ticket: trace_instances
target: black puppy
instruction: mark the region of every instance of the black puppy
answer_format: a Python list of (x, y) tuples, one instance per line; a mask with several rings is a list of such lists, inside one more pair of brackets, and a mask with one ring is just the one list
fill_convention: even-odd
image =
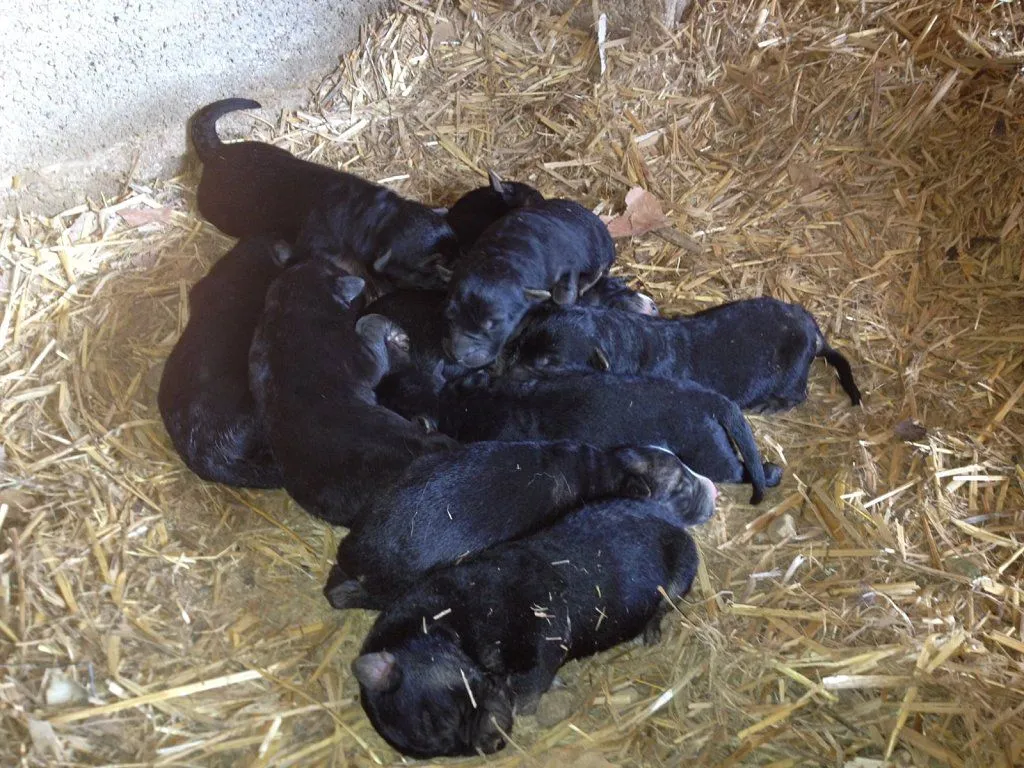
[(773, 487), (781, 481), (782, 468), (770, 463), (763, 464), (753, 435), (738, 406), (724, 396), (694, 383), (655, 378), (592, 374), (569, 375), (530, 381), (499, 379), (488, 385), (486, 374), (477, 373), (442, 390), (439, 429), (462, 442), (482, 440), (582, 440), (604, 447), (625, 444), (663, 446), (678, 456), (687, 466), (716, 482), (738, 483), (747, 482), (753, 484), (752, 505), (761, 502), (765, 486)]
[(273, 488), (282, 486), (282, 473), (274, 461), (249, 387), (248, 364), (249, 349), (262, 312), (268, 287), (280, 273), (290, 254), (285, 246), (278, 247), (271, 239), (257, 237), (241, 241), (214, 264), (207, 274), (189, 291), (189, 321), (166, 362), (158, 391), (159, 410), (174, 447), (189, 468), (205, 480), (246, 487)]
[(475, 244), (468, 254), (457, 262), (452, 276), (445, 316), (448, 324), (445, 341), (447, 355), (454, 361), (471, 368), (481, 367), (493, 361), (532, 305), (550, 298), (559, 304), (571, 304), (605, 274), (615, 258), (614, 244), (604, 224), (583, 206), (568, 200), (545, 200), (526, 208), (513, 211), (493, 224)]
[[(399, 290), (384, 295), (373, 302), (366, 309), (367, 314), (378, 314), (388, 318), (406, 332), (409, 341), (407, 354), (400, 357), (381, 381), (376, 390), (379, 403), (409, 419), (421, 418), (434, 423), (439, 419), (438, 394), (445, 383), (459, 378), (471, 369), (450, 361), (444, 353), (443, 342), (445, 323), (443, 314), (446, 298), (444, 292)], [(649, 297), (633, 292), (619, 278), (604, 277), (589, 291), (578, 299), (580, 304), (590, 304), (593, 297), (609, 306), (617, 306), (656, 315), (657, 311)]]
[(425, 434), (416, 425), (378, 405), (373, 391), (390, 364), (390, 350), (394, 345), (386, 336), (394, 330), (373, 317), (356, 320), (362, 307), (363, 280), (340, 272), (324, 260), (311, 260), (290, 268), (275, 280), (267, 294), (265, 310), (250, 351), (250, 384), (266, 426), (273, 454), (283, 472), (285, 489), (305, 510), (329, 522), (346, 526), (358, 521), (372, 500), (421, 455), (457, 447), (449, 437)]
[(665, 319), (595, 308), (570, 308), (534, 313), (507, 351), (507, 363), (521, 379), (571, 370), (599, 370), (625, 374), (642, 374), (697, 382), (724, 395), (743, 408), (767, 411), (792, 408), (805, 400), (810, 365), (816, 357), (823, 357), (837, 372), (841, 384), (855, 406), (861, 399), (847, 358), (829, 346), (812, 315), (801, 306), (763, 297), (726, 304), (694, 315)]
[(543, 195), (533, 187), (524, 183), (504, 181), (493, 171), (488, 171), (490, 184), (470, 191), (457, 200), (447, 212), (446, 219), (454, 232), (462, 252), (468, 252), (487, 228), (496, 221), (511, 211), (536, 204), (544, 200)]
[(381, 608), (402, 595), (430, 568), (538, 530), (586, 502), (613, 497), (648, 498), (665, 502), (679, 525), (696, 525), (712, 517), (717, 492), (712, 481), (693, 472), (671, 453), (660, 448), (626, 447), (605, 449), (578, 442), (495, 442), (474, 444), (448, 454), (425, 457), (415, 462), (396, 484), (384, 492), (339, 546), (336, 562), (324, 591), (334, 608)]
[(587, 506), (527, 538), (496, 546), (455, 565), (437, 568), (379, 616), (352, 667), (361, 689), (360, 701), (372, 724), (388, 743), (405, 754), (420, 758), (495, 752), (503, 747), (513, 727), (513, 712), (528, 713), (551, 684), (559, 667), (569, 660), (593, 654), (643, 634), (646, 643), (658, 641), (661, 619), (671, 606), (660, 590), (673, 599), (688, 593), (698, 568), (698, 552), (691, 538), (671, 521), (673, 513), (657, 502), (620, 500)]
[(204, 167), (196, 195), (200, 214), (224, 232), (235, 237), (268, 234), (297, 244), (296, 257), (321, 255), (365, 268), (372, 264), (375, 271), (399, 284), (415, 288), (443, 287), (435, 268), (439, 254), (448, 259), (458, 250), (454, 235), (441, 214), (419, 203), (407, 200), (379, 185), (329, 167), (299, 159), (285, 150), (267, 143), (247, 141), (224, 144), (216, 132), (216, 119), (235, 110), (260, 108), (259, 102), (235, 98), (215, 102), (199, 110), (191, 119), (191, 140)]
[[(472, 190), (461, 197), (449, 210), (446, 217), (457, 237), (461, 251), (466, 254), (488, 227), (511, 211), (540, 203), (544, 198), (540, 192), (531, 186), (523, 183), (505, 181), (493, 171), (488, 171), (490, 185)], [(579, 295), (578, 301), (581, 305), (610, 307), (652, 315), (659, 314), (656, 305), (650, 297), (631, 290), (621, 278), (603, 276), (593, 287)]]

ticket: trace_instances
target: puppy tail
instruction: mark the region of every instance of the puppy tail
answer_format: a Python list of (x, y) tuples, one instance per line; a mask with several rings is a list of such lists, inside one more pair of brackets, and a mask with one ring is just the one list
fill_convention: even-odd
[(217, 157), (219, 151), (223, 146), (216, 129), (216, 123), (220, 117), (234, 111), (261, 108), (261, 104), (251, 99), (237, 98), (230, 98), (211, 103), (198, 110), (190, 120), (190, 138), (200, 159), (204, 163)]
[(823, 336), (819, 334), (818, 351), (816, 356), (824, 358), (826, 362), (836, 370), (841, 386), (851, 399), (852, 405), (857, 406), (861, 401), (861, 394), (855, 382), (850, 363), (844, 355), (828, 345)]
[(732, 401), (727, 401), (723, 411), (719, 415), (719, 421), (732, 441), (736, 446), (749, 475), (753, 489), (750, 503), (754, 505), (759, 504), (763, 498), (766, 482), (761, 455), (749, 424), (743, 416), (741, 410)]

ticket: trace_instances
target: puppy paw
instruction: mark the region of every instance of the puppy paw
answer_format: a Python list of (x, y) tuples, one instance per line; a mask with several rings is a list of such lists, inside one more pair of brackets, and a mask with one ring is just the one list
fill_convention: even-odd
[(536, 714), (539, 704), (541, 698), (540, 694), (529, 693), (531, 694), (522, 694), (517, 696), (515, 702), (515, 711), (517, 715), (529, 716)]
[(651, 620), (644, 629), (642, 636), (642, 641), (643, 645), (649, 647), (658, 644), (662, 640), (661, 619), (661, 615), (656, 618)]
[(578, 703), (576, 694), (571, 690), (563, 688), (551, 690), (541, 698), (539, 703), (536, 707), (536, 715), (538, 723), (542, 728), (550, 728), (572, 716), (577, 709)]
[(324, 588), (324, 594), (331, 606), (337, 610), (356, 609), (372, 609), (376, 607), (373, 600), (357, 579), (347, 577), (336, 567), (332, 571)]
[(408, 335), (396, 322), (382, 315), (374, 314), (369, 314), (360, 317), (355, 326), (357, 334), (372, 346), (382, 342), (391, 351), (407, 354), (410, 350), (410, 341)]
[(765, 483), (766, 487), (774, 487), (780, 484), (783, 476), (783, 468), (776, 464), (766, 461), (763, 465), (763, 470), (765, 478)]

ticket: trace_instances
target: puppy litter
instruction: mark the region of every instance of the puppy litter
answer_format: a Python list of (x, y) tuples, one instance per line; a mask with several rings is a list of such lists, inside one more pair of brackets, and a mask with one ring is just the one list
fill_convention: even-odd
[[(535, 3), (410, 3), (374, 23), (301, 112), (255, 126), (252, 136), (442, 205), (480, 182), (484, 167), (611, 211), (634, 186), (661, 199), (673, 228), (620, 241), (617, 273), (638, 281), (668, 315), (765, 293), (809, 306), (828, 336), (845, 340), (866, 395), (864, 411), (848, 408), (823, 370), (813, 370), (808, 403), (791, 413), (751, 420), (786, 449), (787, 475), (755, 529), (736, 491), (721, 496), (717, 518), (699, 534), (703, 562), (696, 590), (666, 624), (664, 644), (650, 649), (623, 647), (574, 665), (583, 702), (630, 684), (644, 695), (624, 710), (588, 705), (547, 731), (522, 729), (491, 765), (543, 764), (557, 746), (614, 765), (877, 765), (1014, 765), (1024, 750), (1020, 530), (1024, 526), (1022, 297), (1019, 66), (1019, 11), (1013, 3), (696, 3), (673, 30), (655, 22), (605, 46), (608, 69), (596, 87), (589, 75), (599, 62), (595, 33)], [(52, 218), (27, 211), (0, 221), (0, 504), (9, 506), (0, 535), (1, 763), (218, 762), (286, 765), (394, 762), (395, 758), (362, 715), (347, 668), (372, 617), (334, 614), (318, 592), (337, 544), (336, 534), (275, 493), (239, 492), (199, 482), (175, 458), (157, 416), (149, 371), (167, 356), (187, 317), (186, 290), (231, 243), (189, 212), (193, 176), (142, 186), (129, 179), (119, 200), (96, 200)], [(46, 711), (38, 697), (45, 668), (92, 660), (102, 689), (121, 692), (102, 705)], [(783, 511), (793, 515), (800, 536), (773, 542), (757, 536)], [(929, 427), (925, 436), (893, 440), (893, 426), (906, 419)], [(129, 225), (118, 212), (163, 208), (159, 221)], [(460, 45), (427, 46), (440, 18)], [(750, 574), (777, 570), (785, 576), (758, 580), (740, 603)], [(886, 593), (880, 587), (914, 582), (918, 589)], [(968, 557), (979, 577), (949, 564)]]

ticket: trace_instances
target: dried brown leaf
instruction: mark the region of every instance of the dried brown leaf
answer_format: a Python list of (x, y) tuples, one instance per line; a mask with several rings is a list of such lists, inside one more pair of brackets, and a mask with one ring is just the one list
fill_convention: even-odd
[(664, 213), (660, 202), (654, 195), (639, 187), (631, 188), (625, 197), (626, 209), (622, 214), (614, 217), (601, 216), (613, 238), (621, 238), (633, 236), (664, 228), (670, 226), (670, 221)]
[(166, 207), (156, 208), (142, 207), (144, 208), (134, 208), (124, 209), (117, 212), (119, 217), (129, 226), (135, 228), (157, 223), (162, 224), (170, 223), (173, 211)]

